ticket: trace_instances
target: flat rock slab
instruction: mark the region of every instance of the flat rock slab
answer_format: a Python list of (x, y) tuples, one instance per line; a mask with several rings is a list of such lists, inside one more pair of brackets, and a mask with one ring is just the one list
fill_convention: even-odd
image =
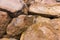
[(6, 12), (0, 11), (0, 37), (5, 33), (7, 26), (11, 19)]
[(48, 1), (44, 0), (39, 2), (37, 0), (37, 3), (31, 4), (30, 8), (29, 6), (29, 11), (37, 14), (44, 14), (56, 16), (60, 16), (60, 1), (59, 3), (52, 0), (46, 0)]
[(15, 12), (22, 9), (22, 8), (24, 4), (22, 0), (0, 0), (0, 8), (5, 9), (11, 12)]

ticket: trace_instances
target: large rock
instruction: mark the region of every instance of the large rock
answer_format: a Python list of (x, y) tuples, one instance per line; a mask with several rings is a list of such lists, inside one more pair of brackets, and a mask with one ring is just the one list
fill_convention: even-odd
[[(26, 32), (23, 32), (22, 36), (21, 36), (20, 40), (57, 40), (57, 38), (53, 30), (54, 30), (50, 24), (42, 22), (34, 24), (28, 28)], [(51, 28), (52, 28), (52, 29), (51, 30)]]
[(23, 0), (0, 0), (0, 8), (5, 9), (11, 12), (15, 12), (22, 9), (24, 5), (24, 4)]
[(31, 16), (23, 15), (18, 16), (17, 18), (13, 18), (12, 22), (8, 25), (7, 30), (7, 34), (13, 36), (17, 35), (24, 31), (25, 30), (27, 29), (25, 28), (29, 28), (27, 27), (33, 24), (33, 16), (29, 15)]
[(11, 19), (6, 12), (0, 11), (0, 37), (5, 33), (7, 26)]
[(60, 1), (59, 3), (54, 0), (43, 0), (39, 2), (39, 0), (36, 1), (36, 2), (30, 5), (29, 10), (31, 12), (33, 12), (37, 14), (44, 14), (56, 16), (60, 16)]

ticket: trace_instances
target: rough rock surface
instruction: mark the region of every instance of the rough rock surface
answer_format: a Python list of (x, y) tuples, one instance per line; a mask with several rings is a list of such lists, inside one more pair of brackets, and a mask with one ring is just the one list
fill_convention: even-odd
[[(53, 30), (55, 29), (51, 29), (51, 25), (50, 25), (46, 23), (38, 23), (36, 24), (35, 24), (29, 27), (26, 32), (23, 33), (20, 39), (21, 40), (57, 40), (57, 39), (56, 35), (55, 35)], [(49, 27), (50, 27), (50, 28), (49, 29)]]
[(31, 12), (33, 12), (37, 14), (44, 14), (56, 16), (60, 16), (60, 1), (59, 3), (55, 1), (57, 0), (43, 0), (39, 2), (39, 0), (36, 1), (36, 2), (30, 5), (29, 10)]
[(0, 37), (5, 33), (7, 26), (11, 19), (6, 12), (0, 11)]
[(51, 22), (52, 22), (51, 25), (53, 24), (53, 26), (56, 31), (55, 30), (56, 34), (57, 36), (58, 34), (58, 40), (60, 40), (60, 18), (55, 18), (57, 19), (52, 19)]
[(17, 35), (24, 31), (24, 29), (25, 31), (27, 27), (33, 24), (33, 17), (31, 16), (21, 15), (16, 18), (13, 18), (12, 22), (8, 25), (7, 30), (7, 34), (13, 36)]
[(42, 22), (41, 23), (43, 22), (50, 23), (51, 23), (51, 19), (42, 17), (40, 16), (39, 15), (36, 19), (36, 23)]
[(22, 9), (24, 5), (24, 4), (23, 0), (0, 0), (0, 8), (5, 9), (8, 11), (13, 12), (15, 12)]
[(60, 4), (59, 0), (0, 0), (0, 40), (60, 40)]

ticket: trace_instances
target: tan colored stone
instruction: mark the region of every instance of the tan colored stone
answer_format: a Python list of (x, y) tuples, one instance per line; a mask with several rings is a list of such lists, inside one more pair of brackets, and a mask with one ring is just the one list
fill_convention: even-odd
[(37, 1), (37, 3), (34, 3), (30, 5), (29, 10), (31, 12), (33, 12), (37, 14), (43, 14), (56, 16), (60, 16), (60, 1), (59, 3), (54, 0), (43, 0), (40, 2)]
[(44, 22), (47, 23), (51, 23), (51, 19), (39, 16), (36, 18), (36, 23)]
[(6, 31), (7, 26), (11, 19), (6, 12), (0, 11), (0, 38)]
[(54, 26), (53, 27), (56, 31), (55, 30), (57, 37), (58, 35), (58, 40), (60, 40), (60, 18), (55, 18), (57, 19), (52, 19), (51, 21), (52, 23), (50, 24)]
[(27, 27), (33, 24), (33, 18), (34, 17), (25, 15), (21, 15), (16, 18), (13, 18), (12, 22), (8, 25), (7, 30), (7, 34), (13, 36), (17, 35), (26, 30), (26, 28), (29, 28)]
[(20, 39), (21, 40), (57, 40), (57, 38), (53, 31), (51, 30), (55, 30), (50, 28), (52, 28), (50, 24), (44, 23), (38, 23), (36, 24), (35, 24), (29, 27), (26, 32), (23, 33)]

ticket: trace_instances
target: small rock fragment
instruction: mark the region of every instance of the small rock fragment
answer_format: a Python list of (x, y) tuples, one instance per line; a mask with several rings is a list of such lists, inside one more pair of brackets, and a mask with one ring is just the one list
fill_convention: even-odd
[(6, 34), (6, 35), (3, 36), (3, 38), (12, 38), (19, 39), (20, 37), (20, 35), (15, 36), (11, 36)]
[(0, 39), (1, 40), (16, 40), (18, 39), (10, 38), (4, 38)]
[(40, 16), (39, 15), (36, 19), (36, 23), (42, 22), (51, 23), (51, 19), (42, 17)]

